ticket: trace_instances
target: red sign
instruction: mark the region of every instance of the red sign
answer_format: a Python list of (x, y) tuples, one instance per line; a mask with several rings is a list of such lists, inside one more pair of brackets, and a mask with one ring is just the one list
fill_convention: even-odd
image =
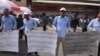
[(35, 11), (53, 11), (51, 12), (55, 11), (53, 12), (59, 11), (59, 8), (61, 7), (51, 6), (36, 6), (32, 7), (32, 10)]

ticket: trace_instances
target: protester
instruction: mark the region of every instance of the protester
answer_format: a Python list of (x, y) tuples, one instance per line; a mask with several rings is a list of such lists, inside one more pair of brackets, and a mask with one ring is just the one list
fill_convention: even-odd
[[(53, 23), (56, 28), (56, 31), (58, 35), (57, 41), (57, 45), (56, 52), (55, 56), (58, 56), (58, 53), (60, 42), (62, 42), (62, 46), (64, 46), (64, 41), (67, 33), (68, 33), (70, 25), (70, 21), (68, 16), (66, 16), (66, 8), (62, 7), (60, 10), (60, 16), (56, 16)], [(62, 55), (67, 56), (65, 54)], [(64, 51), (64, 48), (63, 49)], [(63, 51), (63, 53), (64, 53), (64, 52)]]
[(23, 20), (23, 16), (21, 14), (17, 16), (19, 17), (16, 19), (17, 23), (17, 29), (19, 29), (19, 39), (23, 39), (22, 38), (24, 34), (24, 30), (22, 28), (21, 30), (20, 28), (24, 25)]
[(13, 15), (10, 15), (9, 9), (5, 9), (4, 12), (4, 14), (1, 19), (1, 25), (0, 30), (2, 30), (6, 32), (11, 31), (16, 29), (16, 25), (17, 25), (15, 18)]
[[(97, 13), (97, 18), (91, 20), (88, 26), (88, 30), (92, 31), (96, 31), (100, 32), (100, 12)], [(99, 42), (98, 51), (98, 56), (100, 56), (100, 44)]]
[(87, 31), (87, 27), (89, 23), (89, 18), (87, 16), (83, 19), (82, 24), (82, 32), (86, 32)]
[(75, 18), (74, 17), (71, 21), (71, 26), (73, 30), (73, 32), (76, 32), (77, 27), (79, 24), (79, 20)]
[[(19, 30), (24, 29), (25, 35), (25, 39), (27, 47), (28, 46), (27, 43), (27, 38), (26, 33), (30, 31), (35, 29), (37, 26), (37, 24), (35, 20), (31, 18), (29, 14), (28, 13), (24, 13), (24, 18), (23, 23), (24, 21), (24, 26), (20, 28), (21, 29)], [(39, 56), (40, 55), (36, 52), (35, 51), (35, 56)], [(33, 53), (29, 53), (27, 56), (31, 55)], [(28, 50), (28, 47), (27, 48)]]
[(100, 33), (100, 12), (98, 12), (97, 18), (91, 20), (88, 26), (88, 30), (93, 31), (99, 31)]
[(42, 14), (43, 26), (43, 31), (46, 31), (47, 29), (48, 19), (45, 13)]

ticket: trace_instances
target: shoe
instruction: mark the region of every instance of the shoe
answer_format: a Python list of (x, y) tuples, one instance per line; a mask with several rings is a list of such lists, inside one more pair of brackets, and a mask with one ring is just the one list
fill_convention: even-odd
[(34, 55), (37, 56), (41, 56), (39, 55)]
[(31, 56), (32, 54), (33, 53), (28, 53), (28, 55), (26, 56)]

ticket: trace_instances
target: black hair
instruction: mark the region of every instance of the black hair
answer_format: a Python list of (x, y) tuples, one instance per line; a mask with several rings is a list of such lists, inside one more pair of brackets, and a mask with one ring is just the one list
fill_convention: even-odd
[(46, 13), (42, 13), (42, 16), (46, 16)]

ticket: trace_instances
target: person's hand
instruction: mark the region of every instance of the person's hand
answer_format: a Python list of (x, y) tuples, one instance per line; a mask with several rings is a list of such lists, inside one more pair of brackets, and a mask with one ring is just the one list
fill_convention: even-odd
[(23, 30), (24, 28), (25, 27), (21, 27), (20, 29), (19, 27), (19, 30)]
[(96, 31), (96, 29), (93, 29), (93, 31)]

